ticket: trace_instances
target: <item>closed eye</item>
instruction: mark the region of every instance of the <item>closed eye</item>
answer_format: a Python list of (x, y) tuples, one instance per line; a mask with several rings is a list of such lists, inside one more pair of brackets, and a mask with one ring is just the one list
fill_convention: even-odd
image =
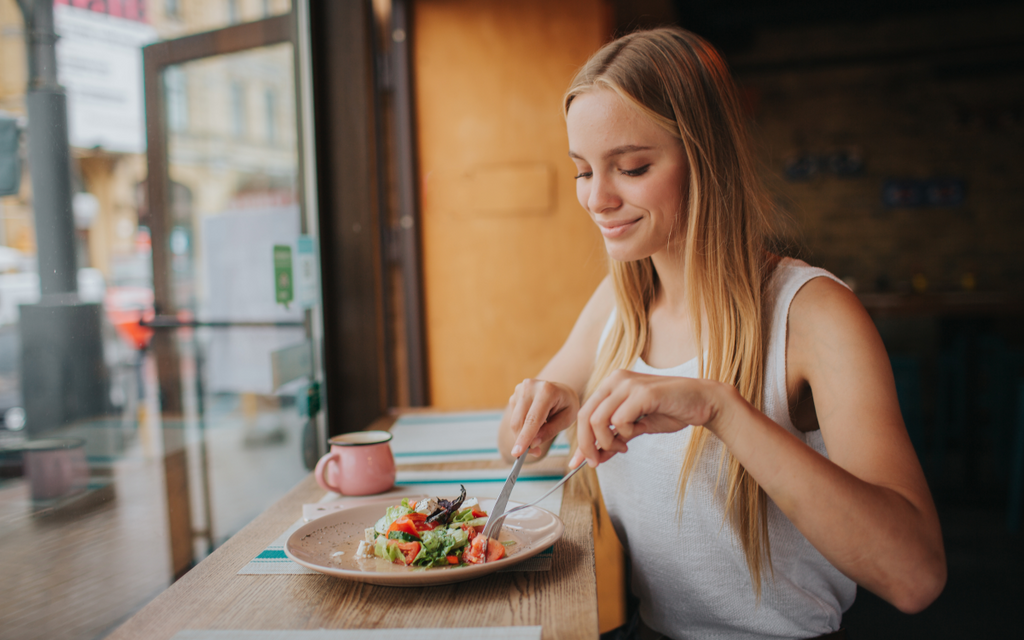
[(591, 177), (592, 173), (593, 172), (581, 172), (575, 176), (574, 175), (574, 179), (587, 178)]
[(629, 170), (621, 170), (620, 172), (624, 175), (634, 177), (642, 175), (647, 172), (650, 167), (650, 164), (648, 164), (637, 168)]

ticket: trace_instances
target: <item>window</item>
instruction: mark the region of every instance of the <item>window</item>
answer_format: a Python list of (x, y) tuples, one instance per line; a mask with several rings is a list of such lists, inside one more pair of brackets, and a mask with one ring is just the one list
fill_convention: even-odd
[(265, 105), (265, 130), (266, 140), (269, 144), (273, 144), (277, 139), (276, 121), (277, 117), (276, 92), (271, 88), (269, 88), (264, 91)]
[(188, 127), (188, 103), (186, 74), (179, 66), (167, 68), (164, 75), (167, 106), (167, 123), (170, 131), (177, 133), (185, 132)]
[(237, 81), (233, 81), (230, 86), (231, 121), (230, 125), (233, 137), (239, 139), (244, 137), (246, 128), (245, 91), (241, 82)]

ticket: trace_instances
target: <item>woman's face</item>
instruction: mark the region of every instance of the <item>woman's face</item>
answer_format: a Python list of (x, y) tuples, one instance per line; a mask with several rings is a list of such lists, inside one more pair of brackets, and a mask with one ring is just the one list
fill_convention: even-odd
[(682, 142), (628, 105), (611, 90), (595, 89), (576, 96), (572, 102), (567, 117), (567, 125), (570, 154), (578, 170), (576, 182), (578, 200), (601, 230), (609, 257), (619, 261), (633, 261), (652, 256), (668, 248), (670, 239), (677, 242), (682, 240), (682, 219), (688, 183), (688, 167)]

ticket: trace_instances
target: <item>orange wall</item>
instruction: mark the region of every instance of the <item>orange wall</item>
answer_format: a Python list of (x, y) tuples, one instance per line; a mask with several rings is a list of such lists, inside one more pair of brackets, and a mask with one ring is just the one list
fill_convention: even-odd
[(600, 236), (578, 204), (560, 104), (563, 93), (577, 68), (609, 37), (612, 13), (604, 0), (524, 0), (513, 2), (466, 0), (420, 0), (414, 4), (413, 40), (422, 214), (424, 290), (431, 404), (438, 409), (461, 409), (504, 406), (517, 382), (538, 372), (564, 341), (575, 319), (607, 269)]

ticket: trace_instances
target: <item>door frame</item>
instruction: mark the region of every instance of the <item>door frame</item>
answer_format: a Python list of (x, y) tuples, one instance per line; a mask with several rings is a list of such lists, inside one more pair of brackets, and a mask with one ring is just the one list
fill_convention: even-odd
[[(386, 363), (386, 338), (379, 204), (377, 113), (372, 9), (370, 1), (340, 2), (329, 0), (293, 0), (291, 13), (156, 43), (143, 48), (148, 173), (146, 196), (152, 242), (154, 305), (158, 320), (172, 325), (177, 314), (171, 283), (169, 158), (163, 71), (172, 65), (291, 41), (295, 69), (302, 232), (316, 236), (319, 242), (321, 314), (306, 312), (307, 335), (313, 332), (315, 375), (323, 378), (319, 448), (326, 449), (326, 436), (365, 428), (387, 412), (389, 380)], [(187, 463), (179, 429), (164, 429), (165, 467), (173, 573), (178, 578), (192, 566), (193, 558)], [(156, 331), (151, 345), (157, 366), (162, 419), (180, 420), (183, 410), (179, 356), (172, 331)]]

